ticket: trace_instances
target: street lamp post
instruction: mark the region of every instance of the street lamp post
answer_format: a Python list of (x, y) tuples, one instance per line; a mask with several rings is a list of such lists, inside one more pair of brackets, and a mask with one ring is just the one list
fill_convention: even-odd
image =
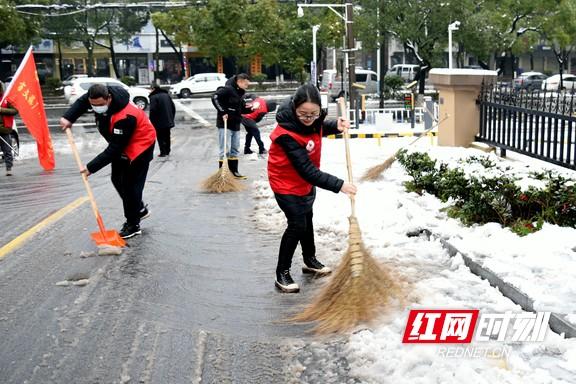
[[(353, 92), (354, 92), (353, 84), (355, 80), (355, 51), (352, 27), (353, 21), (353, 5), (350, 0), (346, 0), (346, 4), (297, 4), (297, 13), (298, 17), (302, 17), (304, 13), (303, 8), (308, 7), (323, 7), (328, 8), (342, 19), (345, 23), (346, 39), (346, 47), (344, 50), (347, 56), (348, 74), (348, 82), (350, 102), (350, 110), (354, 110), (355, 101)], [(345, 14), (343, 15), (334, 8), (343, 7), (345, 8)]]
[(317, 78), (318, 78), (317, 73), (317, 57), (316, 38), (316, 34), (318, 30), (320, 27), (320, 25), (314, 25), (312, 28), (313, 42), (312, 40), (313, 46), (313, 62), (311, 70), (312, 79), (311, 79), (314, 85), (318, 87)]
[(453, 65), (452, 66), (453, 61), (452, 52), (452, 31), (458, 30), (460, 25), (460, 21), (454, 21), (453, 23), (449, 24), (448, 29), (448, 42), (449, 58), (448, 56), (449, 62), (449, 69), (452, 69)]

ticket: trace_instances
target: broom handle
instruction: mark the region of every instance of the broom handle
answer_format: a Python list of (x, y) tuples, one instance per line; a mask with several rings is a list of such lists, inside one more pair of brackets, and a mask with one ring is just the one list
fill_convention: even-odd
[[(99, 213), (95, 199), (92, 190), (85, 173), (81, 173), (84, 184), (91, 203), (92, 210), (95, 216), (100, 230), (103, 235), (105, 231), (104, 223)], [(84, 168), (70, 128), (67, 128), (65, 131), (75, 159), (80, 171)]]
[(431, 127), (424, 131), (421, 135), (417, 137), (406, 146), (410, 146), (423, 137), (428, 133), (437, 127), (449, 117), (449, 116), (450, 115), (446, 114), (443, 119), (435, 122)]
[[(348, 182), (352, 184), (353, 182), (352, 166), (351, 161), (349, 139), (349, 133), (347, 129), (344, 132), (346, 159), (348, 178)], [(342, 117), (347, 118), (348, 114), (344, 98), (340, 98), (339, 101), (340, 108), (342, 115)], [(351, 216), (355, 216), (355, 200), (354, 195), (349, 195), (351, 202)]]
[(225, 116), (223, 117), (224, 127), (224, 159), (227, 159), (227, 116)]

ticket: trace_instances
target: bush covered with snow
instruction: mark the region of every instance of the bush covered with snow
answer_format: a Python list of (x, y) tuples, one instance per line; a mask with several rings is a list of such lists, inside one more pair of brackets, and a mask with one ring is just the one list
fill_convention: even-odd
[(407, 190), (421, 194), (426, 192), (452, 204), (446, 209), (449, 216), (459, 219), (467, 225), (497, 222), (512, 229), (516, 234), (523, 235), (539, 230), (544, 222), (576, 228), (576, 192), (575, 181), (564, 177), (553, 171), (531, 172), (528, 180), (513, 173), (510, 167), (501, 168), (487, 157), (473, 156), (459, 161), (459, 167), (454, 167), (430, 158), (428, 153), (400, 151), (397, 158), (412, 179), (404, 183)]

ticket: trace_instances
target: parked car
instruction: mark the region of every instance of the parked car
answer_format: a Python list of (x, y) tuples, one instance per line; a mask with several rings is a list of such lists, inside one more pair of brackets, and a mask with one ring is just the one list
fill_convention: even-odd
[(81, 78), (86, 78), (89, 76), (86, 74), (75, 74), (68, 77), (64, 80), (62, 81), (62, 85), (65, 86), (71, 85), (74, 80)]
[(538, 72), (524, 72), (517, 77), (513, 81), (513, 85), (515, 90), (524, 89), (530, 91), (541, 88), (543, 81), (547, 79), (547, 76), (542, 73)]
[(220, 73), (198, 73), (176, 84), (170, 85), (170, 95), (185, 98), (189, 97), (193, 94), (204, 93), (214, 93), (218, 87), (224, 86), (227, 80), (224, 74)]
[(394, 76), (392, 75), (400, 76), (406, 82), (412, 81), (420, 70), (420, 66), (413, 64), (398, 64), (393, 66), (387, 72), (386, 76)]
[[(320, 85), (320, 91), (328, 93), (329, 97), (332, 101), (343, 95), (344, 91), (342, 89), (342, 76), (335, 70), (332, 69), (328, 70), (324, 70), (322, 74), (322, 81)], [(376, 72), (359, 68), (355, 68), (355, 74), (356, 78), (354, 84), (358, 85), (358, 90), (360, 94), (374, 94), (378, 92), (378, 84)], [(346, 79), (343, 84), (346, 90), (348, 86), (348, 83)]]
[[(544, 80), (541, 87), (543, 90), (552, 91), (556, 91), (560, 90), (560, 74), (555, 75), (551, 76)], [(576, 89), (576, 76), (571, 74), (562, 74), (562, 90), (572, 90)]]
[(81, 77), (71, 81), (70, 85), (64, 87), (64, 96), (68, 103), (68, 104), (72, 104), (81, 96), (86, 93), (91, 86), (96, 83), (105, 84), (108, 86), (118, 86), (124, 88), (129, 92), (131, 100), (139, 107), (142, 109), (146, 109), (149, 104), (149, 90), (144, 88), (134, 87), (130, 87), (116, 79), (107, 77)]

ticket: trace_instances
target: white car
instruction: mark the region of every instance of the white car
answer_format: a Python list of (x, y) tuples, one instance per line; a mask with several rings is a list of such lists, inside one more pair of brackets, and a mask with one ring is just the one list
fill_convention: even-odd
[(76, 74), (68, 77), (66, 79), (62, 81), (62, 85), (65, 86), (71, 85), (73, 81), (79, 78), (86, 78), (89, 76), (85, 74)]
[[(555, 75), (551, 76), (546, 79), (542, 82), (542, 90), (551, 91), (558, 91), (560, 86), (560, 74)], [(562, 74), (562, 90), (572, 90), (576, 89), (576, 76), (571, 74)]]
[(193, 94), (204, 93), (214, 93), (218, 87), (224, 86), (227, 80), (224, 74), (220, 73), (199, 73), (171, 86), (170, 89), (170, 94), (174, 96), (185, 98), (189, 97)]
[(149, 90), (145, 88), (134, 87), (130, 87), (116, 79), (107, 77), (86, 77), (82, 78), (78, 78), (71, 81), (71, 84), (64, 88), (64, 97), (71, 106), (80, 96), (84, 95), (93, 84), (104, 84), (108, 86), (118, 86), (123, 88), (129, 92), (131, 101), (133, 101), (140, 109), (146, 109), (149, 104)]

